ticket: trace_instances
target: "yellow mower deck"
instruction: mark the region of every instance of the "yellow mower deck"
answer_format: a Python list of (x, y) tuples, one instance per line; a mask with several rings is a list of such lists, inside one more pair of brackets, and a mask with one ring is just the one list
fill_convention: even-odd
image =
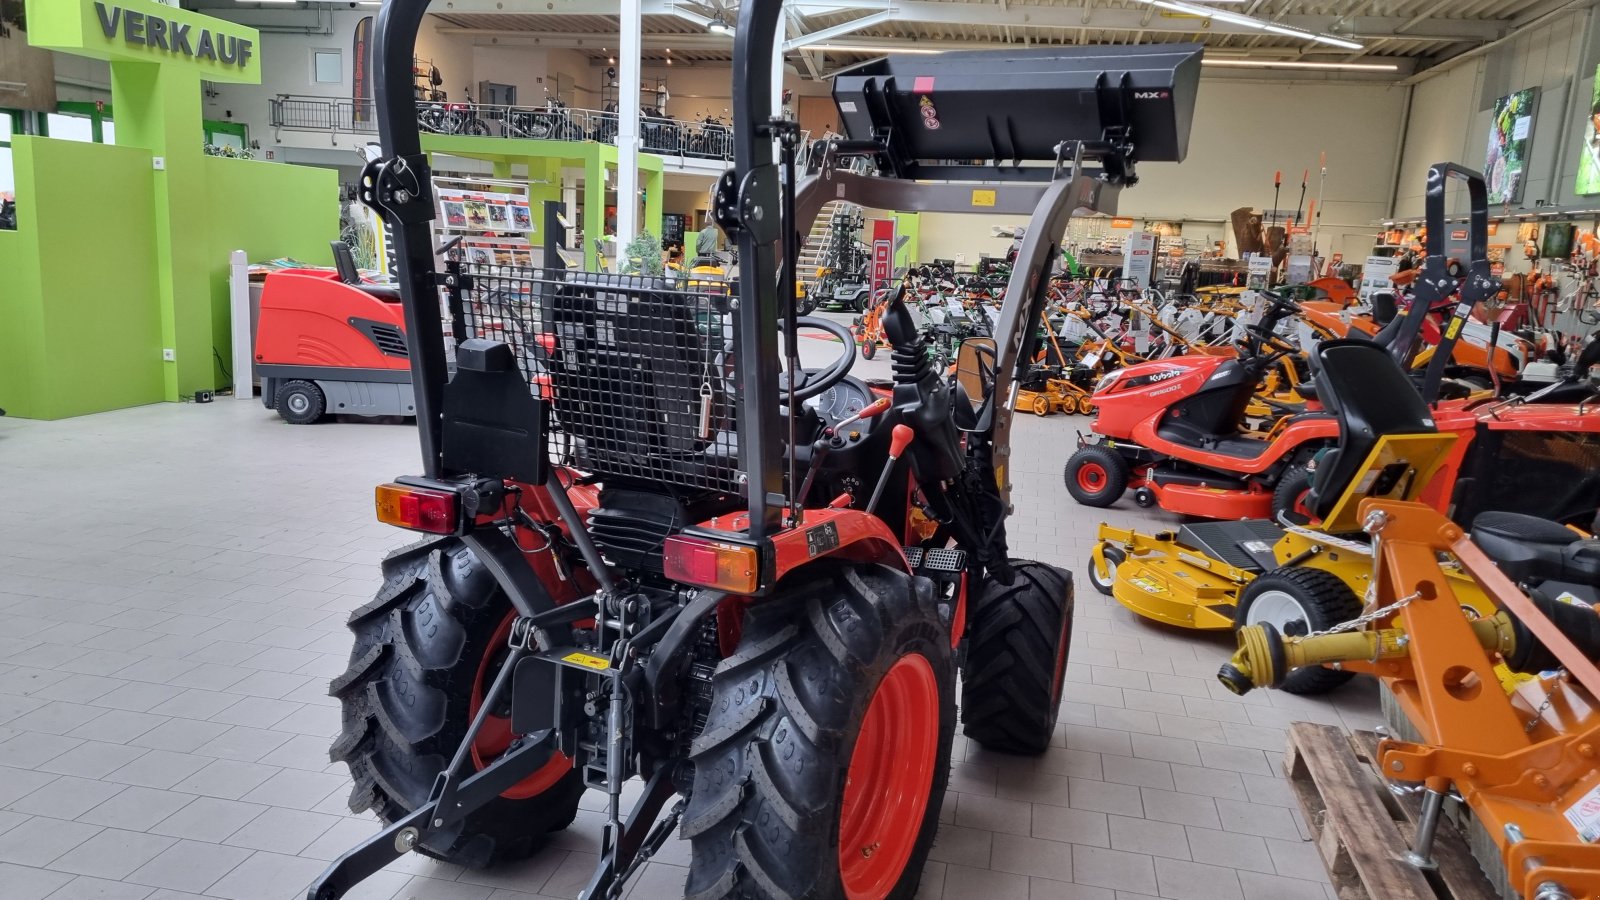
[[(1099, 581), (1111, 578), (1111, 596), (1126, 608), (1155, 621), (1194, 629), (1230, 629), (1235, 626), (1234, 611), (1243, 589), (1261, 573), (1285, 565), (1327, 570), (1346, 584), (1360, 597), (1365, 596), (1373, 571), (1372, 549), (1366, 544), (1332, 535), (1361, 533), (1357, 507), (1367, 497), (1414, 500), (1439, 468), (1457, 437), (1453, 434), (1391, 435), (1381, 438), (1326, 519), (1314, 527), (1283, 527), (1266, 521), (1203, 523), (1152, 535), (1101, 524), (1090, 562)], [(1202, 536), (1217, 536), (1226, 531), (1237, 546), (1237, 552), (1209, 547)], [(1108, 565), (1108, 550), (1116, 565)]]

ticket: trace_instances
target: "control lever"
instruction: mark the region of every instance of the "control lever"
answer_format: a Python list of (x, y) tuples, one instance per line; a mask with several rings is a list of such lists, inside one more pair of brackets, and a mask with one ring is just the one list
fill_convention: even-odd
[(841, 436), (844, 429), (860, 421), (878, 416), (887, 411), (892, 404), (890, 398), (882, 397), (835, 425), (824, 428), (821, 434), (812, 446), (811, 461), (799, 492), (795, 495), (799, 503), (803, 503), (825, 458), (832, 449), (844, 446), (845, 439)]
[(872, 513), (886, 488), (891, 474), (899, 458), (914, 439), (914, 431), (906, 424), (897, 424), (893, 429), (888, 459), (866, 508), (866, 512)]

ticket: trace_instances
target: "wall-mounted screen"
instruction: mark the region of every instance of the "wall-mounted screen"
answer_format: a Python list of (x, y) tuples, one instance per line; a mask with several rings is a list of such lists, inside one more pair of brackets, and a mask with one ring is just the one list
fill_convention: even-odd
[(1591, 195), (1600, 194), (1600, 66), (1596, 66), (1594, 83), (1586, 110), (1586, 117), (1575, 191), (1578, 195)]
[(1490, 203), (1515, 203), (1521, 201), (1538, 93), (1538, 88), (1527, 88), (1499, 99), (1494, 103), (1485, 168)]

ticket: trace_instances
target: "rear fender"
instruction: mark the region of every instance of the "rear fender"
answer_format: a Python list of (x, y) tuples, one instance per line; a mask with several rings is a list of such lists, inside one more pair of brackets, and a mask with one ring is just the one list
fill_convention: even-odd
[(858, 509), (806, 510), (804, 525), (778, 532), (772, 539), (773, 557), (772, 583), (776, 584), (791, 572), (820, 559), (839, 559), (887, 565), (909, 574), (913, 573), (901, 545), (887, 525), (877, 517)]

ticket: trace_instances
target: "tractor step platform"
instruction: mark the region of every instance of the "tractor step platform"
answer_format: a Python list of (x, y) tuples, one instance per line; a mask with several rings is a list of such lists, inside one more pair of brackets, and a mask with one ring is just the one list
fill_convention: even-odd
[(965, 570), (966, 553), (960, 549), (907, 547), (903, 549), (908, 561), (915, 571), (955, 574)]
[(1283, 535), (1283, 530), (1274, 523), (1264, 520), (1245, 520), (1195, 523), (1182, 526), (1178, 533), (1178, 542), (1244, 571), (1260, 573), (1277, 565), (1272, 548)]

